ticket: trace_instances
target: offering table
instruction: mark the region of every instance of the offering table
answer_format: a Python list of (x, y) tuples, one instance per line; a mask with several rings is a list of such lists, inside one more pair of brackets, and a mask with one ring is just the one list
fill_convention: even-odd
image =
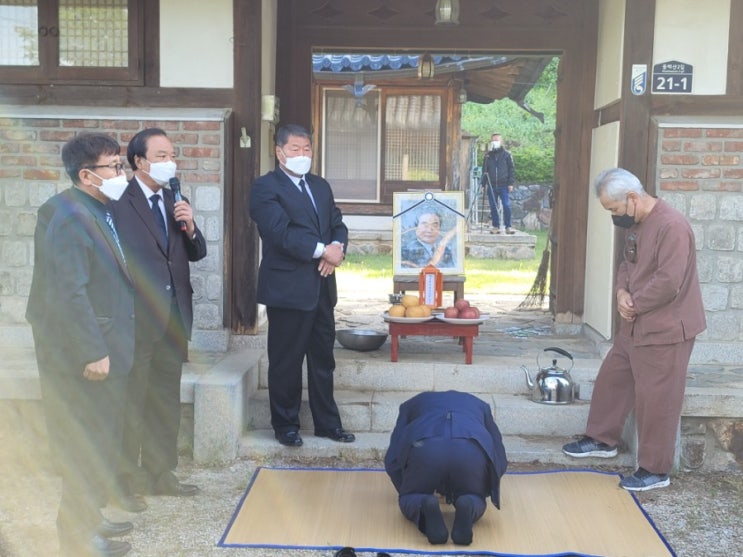
[(473, 347), (474, 337), (478, 336), (480, 323), (468, 324), (453, 324), (434, 319), (428, 321), (413, 323), (408, 323), (397, 321), (389, 321), (389, 333), (391, 337), (391, 362), (398, 362), (399, 336), (441, 336), (458, 337), (465, 353), (465, 364), (472, 364), (473, 356)]

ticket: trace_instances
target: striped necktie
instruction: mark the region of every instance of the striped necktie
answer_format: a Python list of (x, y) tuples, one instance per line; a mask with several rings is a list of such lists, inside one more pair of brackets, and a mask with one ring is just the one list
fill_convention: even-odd
[(120, 253), (123, 260), (126, 261), (124, 254), (117, 231), (110, 211), (106, 211), (105, 218), (106, 222), (111, 230), (113, 236)]

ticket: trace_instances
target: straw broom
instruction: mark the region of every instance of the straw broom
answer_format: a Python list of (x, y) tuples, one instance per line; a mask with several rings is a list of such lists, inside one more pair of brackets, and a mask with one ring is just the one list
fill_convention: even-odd
[(542, 258), (533, 284), (524, 300), (516, 308), (520, 310), (527, 310), (541, 308), (543, 304), (546, 294), (548, 271), (549, 273), (550, 249), (550, 243), (549, 236), (542, 254)]

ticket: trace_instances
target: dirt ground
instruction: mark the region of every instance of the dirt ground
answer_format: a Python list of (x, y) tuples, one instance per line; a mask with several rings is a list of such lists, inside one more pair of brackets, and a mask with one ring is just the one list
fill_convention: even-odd
[[(257, 466), (267, 464), (274, 466), (344, 466), (381, 467), (381, 462), (347, 463), (332, 461), (285, 459), (268, 463), (242, 459), (226, 467), (200, 467), (184, 456), (177, 472), (181, 479), (200, 486), (202, 492), (194, 498), (148, 497), (149, 509), (140, 514), (128, 513), (115, 508), (108, 508), (103, 511), (112, 520), (131, 520), (135, 526), (134, 532), (124, 538), (134, 546), (129, 555), (143, 557), (188, 556), (203, 557), (332, 557), (335, 551), (221, 548), (217, 545)], [(685, 473), (673, 478), (671, 487), (638, 494), (639, 501), (679, 557), (727, 557), (740, 555), (743, 547), (743, 476), (739, 474), (699, 474)], [(54, 523), (59, 497), (59, 480), (53, 473), (45, 448), (29, 442), (31, 436), (5, 432), (0, 439), (0, 534), (0, 555), (7, 557), (53, 557), (57, 555), (57, 543)], [(534, 469), (534, 467), (513, 465), (512, 470)], [(362, 557), (375, 557), (372, 553), (358, 552)]]

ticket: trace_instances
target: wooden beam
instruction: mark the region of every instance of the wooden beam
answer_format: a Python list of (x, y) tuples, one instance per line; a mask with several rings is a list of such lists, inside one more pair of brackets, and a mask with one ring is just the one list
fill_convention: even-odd
[(731, 5), (729, 35), (728, 52), (727, 83), (727, 95), (743, 95), (743, 24), (743, 0), (731, 0)]
[[(225, 180), (225, 276), (230, 278), (225, 281), (225, 324), (238, 334), (250, 334), (255, 332), (257, 317), (257, 302), (256, 298), (259, 238), (256, 227), (249, 216), (249, 197), (252, 184), (260, 169), (261, 134), (260, 107), (260, 86), (255, 85), (261, 75), (262, 15), (262, 0), (233, 0), (234, 66), (234, 97), (230, 100), (233, 108), (231, 148), (232, 157), (231, 180)], [(247, 148), (240, 147), (239, 136), (243, 127), (252, 139), (252, 146)]]

